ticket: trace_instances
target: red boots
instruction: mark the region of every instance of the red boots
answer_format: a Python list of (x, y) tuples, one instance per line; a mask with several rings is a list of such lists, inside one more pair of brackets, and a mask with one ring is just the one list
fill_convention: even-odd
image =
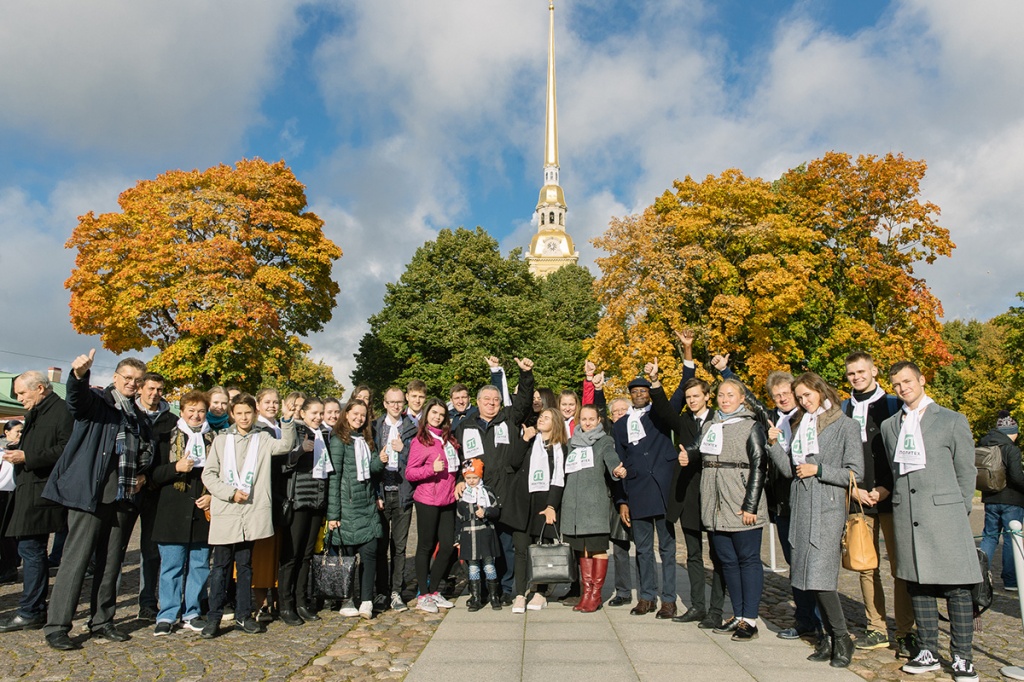
[(594, 612), (602, 607), (602, 592), (607, 573), (608, 563), (608, 558), (580, 557), (580, 564), (581, 580), (583, 595), (579, 603), (573, 610), (586, 613)]

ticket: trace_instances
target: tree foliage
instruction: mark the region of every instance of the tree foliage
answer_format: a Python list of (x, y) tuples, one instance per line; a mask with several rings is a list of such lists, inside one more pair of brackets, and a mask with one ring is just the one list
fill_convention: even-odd
[(605, 234), (593, 241), (609, 255), (596, 260), (603, 273), (595, 286), (605, 311), (594, 342), (594, 354), (620, 383), (639, 372), (645, 361), (659, 357), (667, 383), (675, 383), (682, 371), (675, 356), (671, 330), (690, 326), (698, 332), (695, 350), (699, 361), (717, 352), (730, 352), (733, 367), (758, 390), (772, 369), (815, 370), (837, 386), (843, 381), (843, 358), (852, 349), (871, 350), (882, 368), (899, 359), (914, 358), (930, 373), (951, 360), (940, 332), (941, 306), (922, 279), (914, 275), (914, 265), (949, 255), (954, 247), (947, 230), (937, 224), (938, 207), (917, 197), (926, 164), (897, 155), (852, 157), (831, 152), (820, 159), (790, 171), (772, 183), (731, 170), (698, 182), (689, 177), (676, 183), (641, 214), (613, 220)]
[(159, 353), (149, 365), (178, 386), (207, 386), (214, 382), (256, 384), (264, 377), (285, 375), (310, 349), (298, 337), (321, 329), (330, 318), (339, 288), (331, 276), (332, 263), (343, 255), (340, 248), (324, 236), (322, 220), (306, 209), (305, 189), (283, 161), (273, 164), (254, 158), (201, 171), (169, 171), (152, 180), (144, 180), (119, 195), (120, 212), (83, 215), (65, 247), (77, 249), (76, 265), (65, 285), (71, 292), (71, 321), (78, 333), (99, 334), (105, 347), (117, 353), (157, 346)]
[[(568, 265), (541, 281), (532, 276), (518, 248), (503, 258), (496, 240), (479, 227), (472, 231), (464, 228), (440, 230), (437, 239), (420, 246), (398, 282), (388, 284), (382, 310), (369, 319), (370, 331), (361, 339), (353, 383), (369, 385), (378, 392), (395, 383), (402, 385), (414, 378), (425, 381), (431, 395), (444, 395), (454, 382), (464, 383), (474, 390), (489, 381), (485, 356), (497, 355), (511, 371), (513, 356), (527, 356), (535, 360), (538, 385), (575, 388), (581, 379), (584, 359), (583, 340), (593, 335), (600, 309), (593, 296), (593, 277), (585, 268)], [(513, 382), (516, 372), (508, 371)]]
[(277, 388), (282, 396), (293, 391), (299, 391), (309, 396), (314, 396), (322, 399), (331, 398), (343, 399), (345, 392), (345, 388), (335, 377), (333, 368), (320, 360), (315, 362), (307, 355), (295, 360), (286, 374), (274, 375), (266, 374), (262, 376), (261, 386)]
[[(1024, 369), (1021, 362), (1024, 357), (1024, 306), (1012, 306), (1008, 311), (993, 320), (1005, 333), (1004, 348), (1006, 364), (1004, 368), (1008, 383), (1010, 396), (1009, 402), (1012, 406), (1011, 410), (1018, 422), (1024, 422)], [(1024, 292), (1019, 292), (1016, 296), (1024, 303)]]

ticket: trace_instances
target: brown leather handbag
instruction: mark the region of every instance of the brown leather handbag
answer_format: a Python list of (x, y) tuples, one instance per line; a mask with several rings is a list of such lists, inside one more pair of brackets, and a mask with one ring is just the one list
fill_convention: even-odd
[(850, 470), (849, 475), (850, 479), (847, 496), (847, 509), (850, 509), (850, 500), (856, 500), (859, 512), (849, 513), (842, 541), (842, 566), (848, 570), (861, 571), (877, 569), (879, 561), (873, 538), (873, 532), (867, 521), (859, 495), (859, 491), (854, 474)]

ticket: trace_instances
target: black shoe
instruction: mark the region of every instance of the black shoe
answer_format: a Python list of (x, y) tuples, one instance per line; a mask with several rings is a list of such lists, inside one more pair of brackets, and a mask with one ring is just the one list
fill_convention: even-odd
[(498, 580), (487, 580), (487, 585), (488, 599), (493, 610), (502, 610), (502, 594), (500, 584)]
[(817, 634), (815, 630), (802, 630), (795, 627), (791, 627), (780, 631), (777, 634), (777, 638), (787, 640), (794, 640), (799, 639), (805, 636)]
[(241, 621), (236, 620), (235, 625), (236, 629), (239, 629), (249, 634), (256, 634), (264, 631), (262, 626), (255, 618), (249, 617)]
[(54, 632), (47, 634), (45, 638), (47, 643), (51, 648), (62, 651), (78, 650), (80, 646), (71, 640), (67, 632)]
[(183, 623), (183, 628), (193, 632), (201, 632), (207, 627), (208, 621), (203, 617), (197, 616)]
[(833, 654), (830, 663), (831, 667), (844, 668), (849, 666), (854, 652), (855, 647), (853, 641), (848, 635), (834, 637), (833, 650)]
[(912, 659), (916, 657), (919, 652), (919, 647), (914, 633), (908, 633), (907, 635), (901, 636), (897, 635), (894, 639), (896, 654), (896, 658), (901, 658)]
[(16, 568), (12, 568), (7, 570), (0, 574), (0, 584), (12, 584), (18, 582), (18, 572)]
[(144, 622), (155, 623), (157, 618), (157, 613), (155, 609), (148, 607), (140, 607), (137, 616), (137, 620)]
[(718, 626), (713, 628), (713, 632), (716, 634), (727, 634), (736, 631), (740, 623), (740, 619), (733, 617), (728, 620), (721, 622)]
[(683, 614), (672, 618), (672, 621), (678, 623), (687, 623), (700, 621), (706, 617), (706, 611), (695, 609), (691, 607)]
[(173, 624), (169, 622), (164, 621), (156, 624), (154, 631), (154, 636), (164, 636), (172, 634), (173, 630)]
[(33, 630), (42, 628), (45, 624), (46, 620), (46, 614), (41, 614), (28, 618), (23, 617), (19, 613), (10, 618), (0, 623), (0, 632), (9, 632), (23, 630)]
[[(275, 618), (270, 608), (263, 606), (258, 611), (255, 620), (259, 623), (272, 623)], [(236, 622), (241, 622), (236, 619)]]
[(818, 639), (813, 653), (807, 657), (807, 660), (815, 662), (823, 662), (832, 660), (833, 648), (832, 636), (823, 633)]
[(205, 639), (212, 639), (216, 637), (219, 630), (220, 618), (210, 618), (202, 629), (201, 633), (201, 637)]
[(282, 609), (280, 612), (280, 618), (286, 625), (293, 626), (302, 626), (305, 622), (295, 611), (288, 609)]
[(113, 642), (124, 642), (131, 639), (130, 635), (119, 630), (111, 623), (107, 623), (107, 624), (91, 632), (91, 636), (101, 638)]
[(389, 606), (389, 599), (387, 594), (377, 594), (372, 601), (372, 613), (382, 613), (388, 610)]
[(470, 596), (466, 603), (468, 612), (475, 612), (481, 610), (485, 604), (483, 594), (483, 584), (481, 580), (478, 579), (469, 581), (469, 592)]
[(303, 606), (299, 606), (296, 611), (297, 611), (297, 615), (305, 621), (317, 621), (321, 619), (315, 612)]
[(630, 596), (623, 597), (623, 596), (616, 595), (611, 599), (607, 602), (607, 606), (612, 607), (618, 607), (628, 605), (632, 603), (632, 597)]
[(731, 637), (732, 641), (748, 641), (758, 638), (759, 633), (756, 625), (751, 625), (744, 620), (739, 622)]
[(719, 627), (722, 623), (722, 618), (721, 614), (709, 614), (698, 623), (698, 628), (713, 630)]
[(506, 592), (502, 594), (501, 601), (502, 606), (511, 606), (513, 603), (515, 598), (513, 594)]

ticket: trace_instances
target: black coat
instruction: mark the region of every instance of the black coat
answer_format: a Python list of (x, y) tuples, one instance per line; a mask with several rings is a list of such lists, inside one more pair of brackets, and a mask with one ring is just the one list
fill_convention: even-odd
[[(327, 480), (313, 478), (312, 474), (315, 463), (312, 450), (308, 452), (303, 449), (303, 443), (314, 438), (311, 428), (303, 423), (296, 422), (296, 446), (287, 457), (282, 469), (283, 484), (285, 493), (285, 511), (296, 510), (312, 510), (326, 513), (327, 499)], [(331, 435), (329, 431), (323, 430), (325, 452), (329, 458), (329, 446)]]
[[(152, 540), (157, 543), (176, 544), (207, 543), (210, 524), (204, 512), (194, 505), (197, 499), (207, 493), (201, 479), (203, 468), (194, 468), (186, 473), (176, 472), (175, 467), (179, 457), (177, 449), (185, 446), (187, 439), (176, 427), (172, 434), (168, 434), (166, 448), (159, 448), (158, 462), (152, 469), (149, 477), (156, 488), (157, 501)], [(203, 436), (208, 453), (216, 436), (211, 430)], [(183, 491), (176, 488), (175, 484), (181, 482), (185, 484)]]
[(1022, 471), (1022, 456), (1020, 448), (1005, 434), (993, 428), (979, 442), (979, 446), (999, 446), (1002, 453), (1004, 466), (1006, 470), (1007, 486), (1001, 491), (994, 493), (983, 493), (982, 502), (986, 504), (1006, 504), (1024, 507), (1024, 471)]
[(666, 515), (676, 470), (680, 468), (677, 449), (671, 440), (673, 426), (661, 419), (652, 410), (640, 417), (645, 435), (638, 443), (629, 444), (627, 431), (628, 415), (621, 418), (613, 425), (613, 435), (620, 460), (628, 472), (622, 483), (625, 500), (629, 507), (631, 517), (642, 519)]
[[(666, 514), (666, 519), (670, 524), (679, 520), (684, 529), (697, 531), (702, 530), (700, 504), (700, 494), (702, 463), (701, 458), (691, 458), (686, 467), (676, 466), (673, 476)], [(651, 389), (652, 408), (665, 423), (671, 424), (676, 436), (676, 443), (690, 449), (699, 442), (703, 420), (698, 422), (694, 415), (688, 411), (680, 415), (676, 406), (686, 375), (672, 401), (666, 399), (663, 388)], [(711, 416), (710, 409), (706, 414), (705, 419)]]
[[(859, 486), (868, 492), (877, 487), (882, 487), (889, 491), (890, 495), (873, 507), (864, 507), (864, 512), (869, 514), (892, 513), (892, 494), (894, 483), (894, 478), (890, 467), (881, 432), (881, 424), (891, 416), (899, 411), (902, 405), (896, 396), (888, 394), (871, 404), (868, 408), (866, 429), (867, 441), (862, 443), (864, 454), (864, 477)], [(845, 415), (852, 418), (854, 408), (850, 400), (843, 400), (842, 409)], [(851, 500), (850, 512), (860, 511), (860, 505)]]
[[(75, 421), (72, 435), (51, 473), (43, 492), (43, 497), (69, 508), (93, 512), (101, 502), (113, 502), (116, 491), (117, 456), (115, 452), (115, 443), (121, 422), (121, 412), (116, 408), (111, 386), (104, 389), (90, 389), (89, 384), (89, 372), (80, 380), (72, 371), (67, 382), (67, 407)], [(136, 406), (136, 417), (139, 423), (139, 455), (152, 460), (153, 444), (148, 421)], [(137, 474), (145, 474), (147, 467), (138, 467)]]
[(15, 537), (49, 534), (66, 528), (66, 509), (61, 505), (43, 498), (42, 493), (54, 465), (59, 458), (72, 434), (74, 421), (63, 399), (52, 392), (25, 415), (24, 428), (18, 449), (25, 451), (25, 462), (15, 466), (16, 484), (9, 522), (6, 531), (6, 536)]
[[(516, 530), (524, 531), (534, 537), (538, 537), (544, 529), (545, 521), (540, 512), (548, 506), (552, 507), (558, 515), (565, 486), (550, 485), (547, 491), (530, 492), (528, 477), (529, 461), (534, 441), (538, 437), (525, 443), (521, 437), (516, 438), (522, 444), (516, 447), (515, 472), (508, 488), (507, 497), (502, 498), (501, 520)], [(553, 476), (554, 468), (553, 446), (548, 445), (546, 449), (549, 471)], [(562, 458), (568, 455), (568, 446), (563, 446)], [(547, 529), (548, 538), (553, 535), (553, 530)]]
[[(412, 495), (414, 486), (404, 477), (408, 461), (410, 445), (418, 431), (417, 423), (407, 416), (403, 415), (398, 425), (399, 437), (403, 442), (404, 446), (398, 457), (398, 472), (385, 468), (381, 478), (381, 486), (397, 483), (399, 487), (399, 505), (404, 510), (412, 509), (413, 504)], [(384, 451), (388, 445), (386, 441), (390, 432), (390, 428), (386, 423), (387, 414), (375, 420), (374, 438), (378, 453)]]

